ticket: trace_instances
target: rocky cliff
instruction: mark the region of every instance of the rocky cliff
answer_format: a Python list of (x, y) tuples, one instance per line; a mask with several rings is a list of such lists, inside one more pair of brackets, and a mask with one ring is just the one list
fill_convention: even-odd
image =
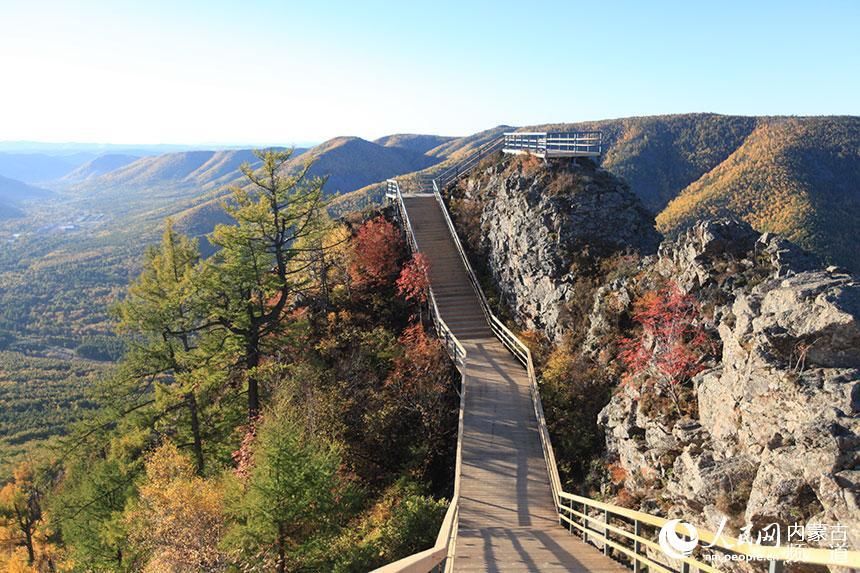
[(578, 295), (576, 281), (591, 272), (589, 267), (595, 259), (626, 251), (648, 253), (656, 250), (660, 236), (655, 230), (653, 218), (623, 181), (598, 167), (588, 159), (545, 165), (533, 156), (491, 160), (481, 168), (478, 176), (467, 179), (452, 199), (452, 207), (461, 223), (468, 224), (473, 250), (485, 254), (488, 267), (505, 303), (525, 327), (541, 331), (553, 339), (559, 340), (569, 326), (568, 306)]
[[(513, 320), (522, 328), (541, 330), (551, 342), (536, 354), (550, 357), (539, 365), (544, 377), (544, 399), (560, 458), (590, 455), (597, 459), (589, 476), (567, 475), (572, 488), (587, 482), (595, 495), (615, 496), (615, 502), (683, 519), (712, 530), (725, 518), (732, 534), (748, 523), (756, 530), (767, 524), (821, 523), (847, 526), (853, 547), (860, 547), (860, 510), (857, 497), (860, 473), (860, 282), (838, 267), (819, 268), (815, 259), (776, 235), (756, 233), (748, 224), (726, 219), (700, 222), (676, 239), (660, 244), (651, 222), (624, 183), (589, 164), (544, 166), (509, 159), (487, 164), (452, 193), (451, 205), (477, 259), (483, 259)], [(633, 318), (638, 302), (667, 283), (696, 299), (697, 316), (691, 320), (709, 339), (713, 350), (702, 355), (694, 376), (679, 381), (682, 408), (667, 408), (666, 387), (631, 382), (633, 376), (620, 355), (624, 339), (642, 334)], [(558, 395), (577, 396), (575, 388), (607, 389), (596, 419), (578, 420), (577, 401), (559, 402)], [(581, 434), (594, 431), (601, 447), (583, 446), (570, 428)], [(599, 384), (582, 380), (583, 376), (602, 379)]]
[[(736, 528), (749, 523), (756, 530), (768, 524), (822, 523), (847, 526), (848, 532), (860, 532), (860, 514), (856, 498), (860, 475), (856, 468), (860, 453), (860, 393), (860, 283), (836, 267), (813, 271), (813, 262), (796, 248), (772, 235), (759, 236), (745, 224), (725, 220), (699, 223), (675, 242), (662, 244), (659, 255), (645, 264), (706, 304), (716, 303), (708, 327), (714, 331), (719, 357), (689, 382), (698, 416), (671, 418), (649, 410), (640, 392), (626, 385), (614, 393), (598, 419), (606, 434), (606, 458), (624, 468), (624, 487), (642, 505), (660, 508), (701, 526), (713, 529), (725, 518)], [(595, 300), (593, 322), (607, 321), (599, 301)], [(614, 287), (631, 299), (631, 281)]]

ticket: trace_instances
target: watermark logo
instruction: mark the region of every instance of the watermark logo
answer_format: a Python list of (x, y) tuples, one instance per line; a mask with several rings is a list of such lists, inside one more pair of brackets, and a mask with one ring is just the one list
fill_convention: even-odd
[[(674, 519), (666, 522), (661, 528), (659, 534), (659, 544), (661, 548), (670, 558), (677, 559), (682, 559), (691, 555), (699, 542), (698, 530), (691, 524), (682, 521), (678, 519)], [(686, 536), (690, 539), (685, 539), (679, 535), (675, 528), (680, 525), (681, 529), (686, 530)]]

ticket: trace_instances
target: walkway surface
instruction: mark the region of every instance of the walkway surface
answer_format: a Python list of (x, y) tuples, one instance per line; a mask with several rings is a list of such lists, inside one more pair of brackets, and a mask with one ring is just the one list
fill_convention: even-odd
[(594, 571), (617, 572), (628, 571), (590, 545), (584, 543), (558, 524), (537, 427), (526, 370), (491, 333), (435, 196), (404, 196), (404, 202), (420, 250), (429, 259), (431, 284), (442, 317), (467, 350), (468, 363), (462, 456), (459, 521), (454, 564), (454, 571), (519, 572)]

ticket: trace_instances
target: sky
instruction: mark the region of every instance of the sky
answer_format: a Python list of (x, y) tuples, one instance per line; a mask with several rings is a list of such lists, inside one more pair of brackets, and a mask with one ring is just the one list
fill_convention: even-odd
[(390, 133), (426, 133), (464, 135), (501, 124), (521, 126), (642, 115), (695, 112), (755, 115), (860, 114), (860, 1), (625, 1), (409, 1), (190, 1), (186, 0), (106, 1), (0, 0), (0, 140), (157, 144), (284, 144), (320, 141), (344, 134), (372, 139)]

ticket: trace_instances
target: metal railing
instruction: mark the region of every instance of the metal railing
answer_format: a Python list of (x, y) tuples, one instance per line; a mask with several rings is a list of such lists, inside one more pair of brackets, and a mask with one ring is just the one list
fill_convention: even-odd
[[(433, 180), (433, 191), (489, 326), (499, 339), (525, 367), (546, 465), (552, 495), (560, 523), (572, 533), (578, 532), (584, 541), (600, 545), (603, 553), (626, 559), (635, 573), (640, 573), (643, 566), (658, 573), (689, 573), (692, 569), (708, 572), (718, 572), (719, 558), (741, 557), (745, 560), (766, 562), (771, 573), (780, 572), (786, 562), (854, 568), (860, 568), (860, 551), (849, 551), (839, 554), (829, 549), (807, 547), (777, 547), (745, 542), (724, 534), (718, 534), (702, 529), (696, 530), (700, 541), (706, 544), (707, 552), (700, 547), (697, 553), (677, 559), (669, 558), (656, 541), (657, 531), (674, 525), (668, 519), (569, 493), (563, 490), (545, 417), (530, 349), (493, 313), (463, 247), (440, 192), (442, 187), (438, 180)], [(454, 495), (434, 547), (379, 569), (376, 573), (427, 573), (443, 566), (450, 572), (453, 561), (459, 506), (459, 486), (466, 380), (466, 352), (441, 318), (431, 288), (430, 301), (436, 327), (454, 361), (461, 366), (463, 380), (460, 410)], [(397, 181), (388, 183), (398, 206), (411, 248), (419, 250)], [(682, 522), (673, 527), (680, 536), (687, 535)]]
[(484, 144), (462, 161), (450, 167), (438, 175), (433, 179), (433, 183), (443, 189), (460, 177), (468, 173), (484, 158), (502, 148), (504, 141), (504, 137), (498, 137)]
[(529, 153), (541, 157), (560, 157), (599, 156), (602, 151), (602, 131), (578, 131), (574, 132), (510, 132), (504, 134), (503, 153)]

